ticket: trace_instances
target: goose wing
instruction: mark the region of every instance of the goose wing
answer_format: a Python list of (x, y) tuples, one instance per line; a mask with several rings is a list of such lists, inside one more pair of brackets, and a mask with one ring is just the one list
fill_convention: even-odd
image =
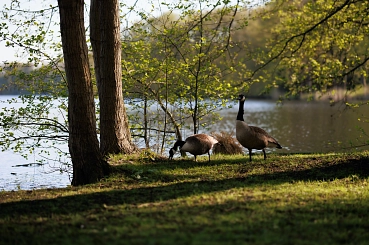
[(275, 147), (280, 149), (282, 148), (281, 146), (276, 139), (269, 135), (266, 131), (261, 128), (253, 126), (250, 126), (250, 127), (257, 137), (257, 138), (261, 139), (265, 139), (263, 140), (267, 142), (266, 147)]

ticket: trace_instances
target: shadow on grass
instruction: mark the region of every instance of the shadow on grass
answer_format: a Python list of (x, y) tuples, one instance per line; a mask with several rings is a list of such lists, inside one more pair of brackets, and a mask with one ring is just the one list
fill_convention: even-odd
[[(369, 175), (369, 166), (368, 159), (352, 159), (345, 162), (323, 167), (318, 167), (297, 171), (288, 171), (274, 172), (256, 175), (251, 174), (228, 179), (209, 181), (195, 181), (170, 184), (164, 186), (154, 187), (144, 187), (132, 189), (112, 190), (86, 194), (78, 194), (71, 196), (59, 197), (51, 199), (26, 201), (20, 201), (0, 204), (0, 218), (13, 217), (24, 215), (31, 215), (72, 214), (103, 207), (103, 205), (138, 204), (153, 202), (164, 201), (199, 194), (226, 190), (238, 187), (249, 187), (266, 184), (275, 185), (288, 182), (299, 181), (324, 181), (344, 178), (352, 176), (359, 178), (367, 178)], [(216, 160), (212, 164), (220, 164)], [(209, 163), (198, 163), (200, 164), (209, 165)], [(180, 167), (187, 167), (185, 164)]]

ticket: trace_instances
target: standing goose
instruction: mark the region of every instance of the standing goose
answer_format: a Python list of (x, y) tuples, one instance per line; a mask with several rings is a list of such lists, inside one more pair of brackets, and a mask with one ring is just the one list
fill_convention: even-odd
[(195, 161), (196, 163), (196, 159), (197, 155), (202, 155), (207, 153), (209, 157), (209, 163), (210, 161), (210, 151), (214, 145), (215, 144), (219, 142), (216, 139), (211, 136), (204, 134), (196, 134), (191, 136), (190, 136), (184, 141), (180, 141), (179, 139), (169, 151), (169, 160), (173, 159), (173, 155), (177, 152), (178, 148), (178, 147), (183, 151), (188, 152), (194, 155)]
[(264, 130), (258, 127), (253, 126), (249, 126), (244, 120), (243, 116), (244, 112), (244, 103), (246, 98), (244, 95), (240, 94), (238, 98), (239, 102), (239, 108), (236, 121), (236, 137), (240, 144), (244, 147), (248, 149), (250, 162), (251, 162), (252, 149), (262, 150), (264, 154), (264, 160), (266, 159), (266, 155), (265, 148), (268, 147), (275, 147), (279, 149), (282, 148), (280, 144)]

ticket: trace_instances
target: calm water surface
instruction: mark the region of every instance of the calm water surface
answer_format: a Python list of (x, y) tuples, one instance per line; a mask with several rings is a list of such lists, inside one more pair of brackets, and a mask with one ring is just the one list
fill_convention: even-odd
[[(244, 120), (250, 125), (258, 126), (266, 130), (272, 136), (284, 147), (276, 152), (300, 153), (327, 152), (335, 151), (336, 152), (353, 151), (369, 149), (369, 147), (353, 147), (353, 145), (360, 145), (364, 144), (369, 137), (363, 137), (362, 131), (369, 133), (369, 123), (364, 121), (369, 119), (369, 109), (368, 105), (353, 109), (348, 108), (341, 104), (339, 105), (331, 106), (326, 102), (304, 102), (298, 101), (286, 102), (282, 105), (277, 105), (272, 101), (267, 101), (247, 100), (245, 103), (245, 109)], [(227, 131), (234, 131), (234, 125), (237, 112), (237, 106), (230, 110), (221, 112), (224, 118), (217, 126), (218, 130), (223, 128)]]
[[(341, 105), (331, 106), (326, 102), (301, 102), (299, 101), (287, 102), (282, 105), (276, 105), (275, 101), (248, 100), (245, 103), (245, 109), (244, 120), (251, 125), (258, 126), (264, 129), (279, 141), (283, 148), (280, 150), (268, 150), (280, 153), (336, 152), (366, 150), (369, 149), (369, 147), (354, 147), (353, 145), (362, 145), (368, 138), (362, 134), (362, 130), (369, 133), (369, 123), (362, 122), (368, 119), (368, 106), (362, 107), (355, 109), (347, 109)], [(27, 190), (41, 188), (52, 188), (65, 187), (70, 184), (70, 175), (54, 171), (56, 166), (35, 164), (37, 158), (26, 160), (19, 155), (9, 152), (0, 152), (0, 190), (16, 190), (20, 189)], [(220, 112), (223, 119), (211, 128), (211, 132), (222, 131), (231, 132), (235, 132), (235, 120), (238, 108), (238, 106), (235, 102), (235, 107), (231, 109), (226, 109)], [(185, 137), (189, 136), (191, 133), (187, 131)], [(209, 133), (209, 131), (201, 131), (205, 133)], [(0, 104), (0, 108), (5, 107)]]

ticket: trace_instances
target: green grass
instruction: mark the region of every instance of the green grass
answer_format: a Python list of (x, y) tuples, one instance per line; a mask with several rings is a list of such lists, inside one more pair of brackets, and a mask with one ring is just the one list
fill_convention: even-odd
[(180, 160), (168, 161), (150, 156), (114, 156), (111, 160), (114, 173), (111, 177), (93, 185), (60, 189), (51, 189), (28, 191), (0, 192), (0, 244), (199, 244), (369, 244), (369, 152), (360, 152), (347, 154), (294, 154), (286, 155), (268, 154), (268, 158), (265, 162), (260, 154), (253, 156), (253, 162), (249, 163), (247, 155), (224, 156), (220, 155), (212, 156), (212, 162), (207, 162), (207, 156), (200, 157), (197, 163), (190, 160)]

